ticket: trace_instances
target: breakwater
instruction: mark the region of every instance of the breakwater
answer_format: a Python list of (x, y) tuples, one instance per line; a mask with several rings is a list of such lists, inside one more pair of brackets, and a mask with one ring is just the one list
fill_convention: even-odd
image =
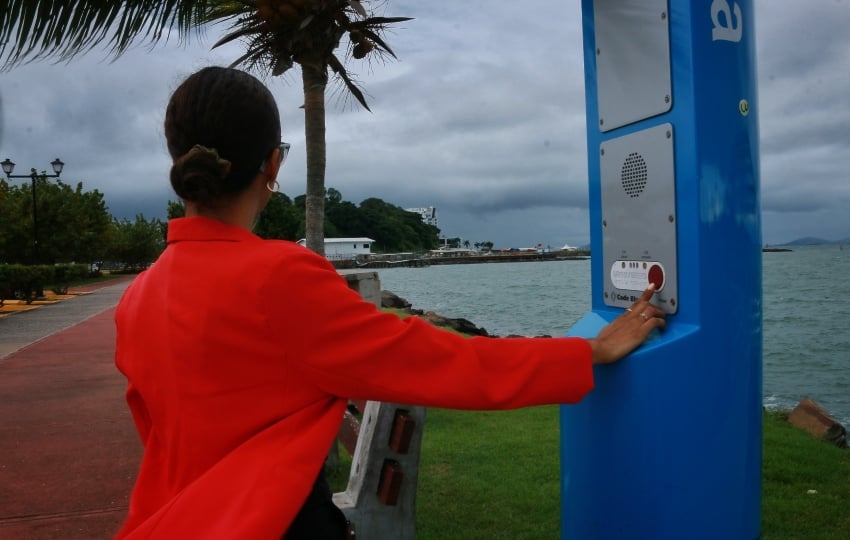
[(561, 251), (547, 252), (521, 251), (511, 251), (485, 254), (465, 255), (414, 255), (406, 256), (377, 254), (357, 259), (333, 260), (334, 266), (339, 269), (352, 269), (356, 268), (367, 269), (402, 268), (468, 264), (531, 262), (567, 260), (584, 260), (589, 259), (590, 254), (586, 251), (565, 252)]

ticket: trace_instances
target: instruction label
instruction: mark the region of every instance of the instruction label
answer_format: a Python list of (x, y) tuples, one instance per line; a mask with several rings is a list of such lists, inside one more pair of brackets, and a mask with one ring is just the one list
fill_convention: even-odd
[(642, 261), (618, 260), (613, 263), (610, 270), (610, 276), (612, 284), (615, 288), (623, 290), (642, 291), (648, 287), (650, 283), (654, 283), (658, 292), (664, 287), (664, 269), (662, 264), (656, 261)]

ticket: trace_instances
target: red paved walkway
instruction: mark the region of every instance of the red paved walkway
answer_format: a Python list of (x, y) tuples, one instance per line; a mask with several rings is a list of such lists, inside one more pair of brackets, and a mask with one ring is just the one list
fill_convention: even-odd
[(24, 348), (0, 361), (0, 540), (77, 539), (111, 538), (126, 516), (129, 493), (135, 477), (142, 449), (124, 400), (125, 381), (113, 364), (114, 340), (113, 308)]

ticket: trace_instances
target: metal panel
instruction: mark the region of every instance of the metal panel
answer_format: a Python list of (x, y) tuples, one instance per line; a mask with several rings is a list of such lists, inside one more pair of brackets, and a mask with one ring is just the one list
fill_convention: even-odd
[[(669, 313), (677, 312), (677, 270), (674, 149), (673, 125), (667, 123), (604, 142), (600, 148), (600, 170), (602, 193), (603, 242), (603, 267), (606, 273), (604, 290), (605, 302), (609, 306), (628, 307), (649, 284), (651, 275), (662, 288), (652, 301)], [(657, 282), (659, 270), (663, 279)]]
[(598, 126), (604, 132), (667, 112), (672, 107), (670, 47), (667, 0), (594, 0), (597, 77), (597, 95), (599, 110)]

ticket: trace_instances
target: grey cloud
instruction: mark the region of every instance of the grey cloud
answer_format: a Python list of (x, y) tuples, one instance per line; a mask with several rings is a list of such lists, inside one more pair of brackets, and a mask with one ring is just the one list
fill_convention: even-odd
[[(437, 205), (444, 234), (494, 242), (500, 246), (588, 242), (588, 228), (583, 66), (579, 2), (562, 0), (430, 2), (398, 0), (386, 3), (385, 15), (415, 16), (387, 37), (399, 60), (352, 66), (367, 94), (373, 112), (362, 111), (337, 85), (330, 90), (327, 120), (328, 162), (326, 186), (338, 188), (348, 201), (377, 197), (401, 206)], [(114, 62), (105, 62), (98, 50), (62, 65), (34, 63), (0, 75), (0, 160), (8, 156), (23, 170), (33, 166), (46, 170), (57, 155), (67, 163), (63, 179), (103, 191), (111, 210), (119, 217), (165, 215), (165, 201), (173, 197), (167, 179), (170, 164), (162, 134), (162, 114), (168, 95), (185, 75), (206, 64), (227, 65), (241, 54), (241, 44), (210, 52), (209, 48), (223, 29), (212, 28), (205, 39), (183, 48), (172, 42), (149, 51), (140, 47)], [(848, 172), (850, 168), (850, 33), (850, 9), (846, 1), (782, 2), (755, 0), (759, 88), (763, 224), (765, 241), (775, 243), (807, 235), (837, 238), (850, 235)], [(301, 85), (298, 72), (279, 78), (265, 78), (279, 102), (286, 140), (294, 146), (279, 179), (290, 196), (304, 193), (305, 163)]]

